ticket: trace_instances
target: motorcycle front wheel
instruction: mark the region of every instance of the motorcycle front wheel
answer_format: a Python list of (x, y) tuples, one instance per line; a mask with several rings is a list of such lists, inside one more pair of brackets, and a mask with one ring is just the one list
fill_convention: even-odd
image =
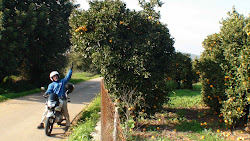
[(45, 126), (45, 134), (48, 136), (50, 136), (53, 128), (54, 121), (55, 119), (51, 117), (48, 117), (45, 123), (46, 123)]

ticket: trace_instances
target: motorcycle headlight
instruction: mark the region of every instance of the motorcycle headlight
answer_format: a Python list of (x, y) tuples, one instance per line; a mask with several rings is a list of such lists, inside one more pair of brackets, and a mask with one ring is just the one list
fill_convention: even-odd
[(56, 103), (56, 101), (48, 101), (48, 107), (50, 108), (55, 107)]

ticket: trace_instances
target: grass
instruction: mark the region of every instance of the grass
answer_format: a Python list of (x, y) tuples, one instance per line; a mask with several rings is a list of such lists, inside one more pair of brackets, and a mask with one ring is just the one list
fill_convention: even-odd
[(81, 119), (80, 119), (78, 124), (73, 127), (72, 126), (71, 132), (72, 132), (68, 138), (68, 141), (88, 141), (92, 139), (91, 132), (95, 131), (95, 128), (96, 124), (99, 120), (100, 116), (98, 113), (101, 109), (101, 99), (99, 94), (84, 110), (83, 109), (83, 113)]
[[(177, 90), (173, 92), (170, 96), (171, 102), (164, 105), (164, 111), (156, 114), (152, 117), (144, 120), (137, 123), (135, 128), (131, 131), (131, 135), (126, 139), (129, 141), (162, 141), (185, 140), (192, 140), (221, 141), (230, 141), (237, 140), (238, 137), (245, 137), (245, 139), (250, 139), (248, 134), (242, 132), (242, 129), (238, 129), (231, 133), (225, 126), (222, 118), (210, 112), (209, 107), (207, 107), (203, 104), (200, 93), (201, 84), (195, 84), (193, 90)], [(69, 141), (76, 140), (82, 140), (87, 141), (92, 139), (90, 133), (94, 131), (95, 126), (98, 121), (99, 115), (98, 115), (100, 103), (99, 97), (85, 109), (80, 123), (73, 127), (72, 132), (68, 139)]]
[(158, 141), (187, 140), (191, 140), (222, 141), (226, 140), (228, 141), (233, 140), (237, 140), (238, 137), (244, 137), (250, 139), (248, 134), (242, 132), (242, 128), (239, 128), (234, 131), (233, 134), (224, 126), (223, 118), (218, 116), (218, 114), (211, 113), (210, 108), (205, 105), (202, 101), (201, 93), (201, 84), (194, 84), (193, 90), (175, 90), (170, 96), (170, 102), (164, 105), (164, 111), (160, 113), (155, 114), (152, 118), (145, 119), (144, 121), (137, 123), (137, 126), (133, 129), (131, 138), (130, 136), (128, 140)]
[(168, 107), (172, 108), (181, 107), (190, 107), (199, 106), (203, 104), (202, 102), (202, 98), (200, 93), (201, 85), (202, 84), (194, 84), (193, 89), (193, 90), (186, 89), (182, 90), (177, 90), (173, 91), (169, 98), (170, 98), (170, 102), (168, 103)]
[[(28, 95), (35, 93), (41, 92), (40, 88), (37, 88), (27, 91), (15, 93), (9, 93), (1, 94), (0, 97), (0, 102), (6, 101), (6, 100), (20, 97)], [(73, 73), (71, 78), (70, 82), (74, 84), (81, 82), (86, 81), (90, 79), (100, 77), (100, 75), (94, 75), (90, 73), (84, 72), (75, 72), (77, 73)], [(1, 90), (4, 91), (6, 90)]]
[(74, 84), (81, 82), (86, 81), (93, 78), (97, 78), (101, 76), (99, 75), (93, 75), (92, 73), (86, 72), (75, 72), (77, 73), (73, 73), (71, 78), (70, 82)]
[(38, 89), (33, 89), (29, 91), (22, 92), (18, 93), (11, 93), (1, 94), (0, 97), (0, 102), (10, 99), (16, 98), (24, 96), (35, 93), (41, 92), (40, 88), (36, 88)]

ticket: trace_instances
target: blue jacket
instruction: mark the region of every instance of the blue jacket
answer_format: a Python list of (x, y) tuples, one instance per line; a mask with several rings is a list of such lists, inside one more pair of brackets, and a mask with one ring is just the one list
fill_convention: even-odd
[(61, 95), (62, 96), (65, 98), (66, 98), (65, 93), (65, 84), (70, 80), (72, 73), (72, 69), (69, 69), (69, 70), (66, 76), (64, 76), (66, 77), (60, 80), (56, 81), (55, 81), (49, 84), (47, 91), (45, 93), (47, 94), (56, 93), (60, 99)]

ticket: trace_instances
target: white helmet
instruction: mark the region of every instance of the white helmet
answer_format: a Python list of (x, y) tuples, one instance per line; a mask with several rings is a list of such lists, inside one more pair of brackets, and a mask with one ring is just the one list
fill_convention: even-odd
[(59, 73), (56, 71), (52, 71), (50, 74), (50, 80), (53, 81), (52, 77), (56, 75), (58, 75), (58, 77), (60, 77)]

